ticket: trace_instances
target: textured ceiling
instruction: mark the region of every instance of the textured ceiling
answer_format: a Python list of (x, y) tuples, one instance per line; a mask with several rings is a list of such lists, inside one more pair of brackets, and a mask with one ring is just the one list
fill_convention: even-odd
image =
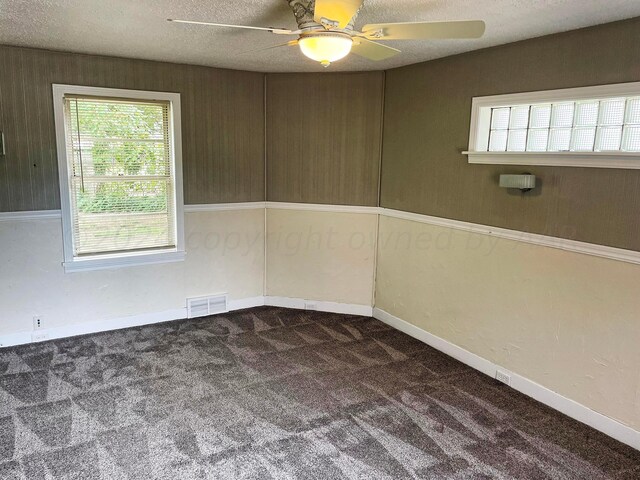
[[(67, 51), (167, 61), (248, 70), (271, 72), (323, 71), (322, 67), (306, 58), (294, 47), (250, 53), (254, 50), (280, 44), (291, 38), (278, 36), (269, 33), (167, 23), (165, 18), (174, 18), (247, 25), (297, 28), (287, 0), (0, 0), (0, 44), (27, 46)], [(382, 70), (523, 39), (632, 17), (640, 15), (640, 0), (366, 0), (355, 27), (360, 27), (366, 23), (481, 19), (487, 23), (486, 35), (480, 40), (398, 41), (386, 43), (402, 50), (402, 54), (382, 62), (372, 62), (353, 55), (331, 66), (331, 71)]]

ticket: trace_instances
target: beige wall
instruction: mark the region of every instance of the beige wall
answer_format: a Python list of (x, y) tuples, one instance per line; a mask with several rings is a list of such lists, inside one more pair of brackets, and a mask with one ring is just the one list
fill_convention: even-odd
[[(372, 306), (377, 216), (373, 214), (271, 209), (267, 211), (268, 239), (268, 255), (265, 260), (265, 209), (185, 213), (186, 260), (181, 262), (64, 274), (60, 219), (16, 220), (0, 220), (0, 267), (0, 344), (2, 336), (31, 331), (33, 315), (42, 316), (46, 328), (56, 328), (184, 308), (186, 298), (228, 292), (231, 301), (259, 297), (265, 293), (272, 296)], [(265, 262), (269, 272), (265, 279)]]
[(588, 407), (640, 430), (640, 349), (637, 342), (640, 337), (640, 266), (544, 247), (393, 218), (381, 217), (380, 223), (376, 297), (376, 307)]
[(232, 300), (262, 296), (264, 269), (264, 211), (259, 209), (236, 211), (189, 213), (185, 215), (185, 234), (187, 246), (187, 256), (184, 262), (65, 274), (61, 264), (63, 257), (60, 219), (0, 222), (0, 336), (19, 332), (32, 330), (32, 316), (42, 315), (46, 329), (129, 316), (160, 312), (185, 307), (187, 297), (227, 292)]
[(275, 209), (267, 210), (267, 295), (372, 306), (377, 214), (344, 213)]

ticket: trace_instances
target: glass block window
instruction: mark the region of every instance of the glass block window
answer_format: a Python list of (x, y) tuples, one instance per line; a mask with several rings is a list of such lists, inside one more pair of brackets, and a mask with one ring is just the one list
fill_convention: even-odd
[(491, 118), (487, 151), (492, 152), (640, 152), (640, 96), (554, 102), (496, 107), (491, 108)]

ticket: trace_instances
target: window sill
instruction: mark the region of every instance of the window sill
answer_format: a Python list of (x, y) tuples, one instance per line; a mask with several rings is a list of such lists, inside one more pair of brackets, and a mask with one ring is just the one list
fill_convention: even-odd
[(81, 258), (77, 258), (71, 261), (63, 262), (65, 273), (121, 268), (133, 266), (180, 262), (185, 260), (186, 252), (173, 250), (166, 251), (160, 251), (144, 253), (109, 255), (104, 255)]
[(468, 162), (474, 164), (517, 165), (582, 167), (628, 169), (640, 169), (640, 152), (520, 152), (484, 152), (464, 151), (463, 154), (468, 156)]

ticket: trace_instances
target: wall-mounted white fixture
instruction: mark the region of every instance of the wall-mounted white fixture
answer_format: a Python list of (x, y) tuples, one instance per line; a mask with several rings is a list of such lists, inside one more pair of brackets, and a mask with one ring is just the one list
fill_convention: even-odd
[(523, 192), (527, 192), (536, 187), (536, 179), (535, 175), (529, 174), (522, 174), (518, 175), (508, 174), (500, 175), (500, 179), (499, 183), (500, 187), (507, 188), (519, 189)]

